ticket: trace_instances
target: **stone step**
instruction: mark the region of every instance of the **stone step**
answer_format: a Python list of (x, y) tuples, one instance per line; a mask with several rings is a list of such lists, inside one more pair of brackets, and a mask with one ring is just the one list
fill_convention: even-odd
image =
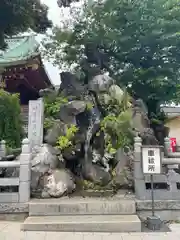
[(115, 200), (107, 199), (96, 198), (98, 199), (90, 198), (80, 198), (76, 197), (78, 198), (58, 199), (50, 199), (52, 200), (44, 199), (40, 199), (32, 200), (29, 204), (29, 216), (44, 216), (77, 215), (102, 215), (100, 214), (109, 215), (107, 214), (114, 215), (120, 214), (125, 215), (132, 215), (136, 213), (136, 209), (135, 202), (133, 199), (119, 199)]
[(45, 231), (68, 232), (141, 232), (141, 222), (137, 215), (84, 215), (72, 216), (68, 215), (66, 216), (48, 216), (32, 217), (28, 217), (25, 221), (21, 226), (21, 230), (26, 231)]

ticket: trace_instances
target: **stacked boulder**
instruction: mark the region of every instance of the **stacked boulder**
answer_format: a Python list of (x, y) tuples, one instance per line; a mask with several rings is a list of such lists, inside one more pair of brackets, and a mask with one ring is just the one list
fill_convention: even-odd
[[(123, 99), (123, 91), (115, 82), (112, 78), (107, 75), (96, 75), (86, 86), (80, 83), (78, 79), (72, 74), (64, 71), (61, 75), (61, 87), (57, 90), (45, 90), (41, 91), (41, 96), (48, 96), (48, 94), (53, 94), (56, 96), (64, 96), (68, 101), (62, 104), (59, 108), (58, 114), (53, 119), (53, 124), (49, 129), (45, 131), (44, 144), (37, 149), (33, 149), (32, 174), (32, 192), (40, 192), (40, 197), (60, 197), (66, 194), (72, 193), (76, 188), (77, 178), (83, 180), (89, 181), (96, 185), (104, 187), (105, 186), (132, 187), (133, 183), (132, 170), (132, 166), (133, 158), (132, 149), (119, 149), (113, 156), (106, 151), (105, 146), (105, 138), (104, 133), (100, 130), (101, 126), (101, 121), (104, 117), (105, 111), (104, 106), (108, 105), (112, 98), (116, 99), (120, 104)], [(128, 108), (132, 108), (132, 120), (131, 127), (134, 134), (142, 137), (145, 144), (151, 143), (155, 143), (156, 139), (150, 127), (147, 115), (147, 110), (142, 101), (128, 101)], [(72, 142), (66, 149), (58, 149), (56, 145), (60, 136), (66, 136), (68, 127), (73, 125), (79, 130), (73, 135)]]

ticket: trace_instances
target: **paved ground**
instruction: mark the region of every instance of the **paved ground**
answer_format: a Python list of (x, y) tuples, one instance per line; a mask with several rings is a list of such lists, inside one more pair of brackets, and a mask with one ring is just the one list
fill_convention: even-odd
[(180, 224), (175, 224), (171, 225), (171, 228), (172, 232), (164, 233), (163, 232), (159, 233), (105, 233), (73, 233), (39, 232), (21, 232), (20, 229), (20, 223), (18, 222), (1, 222), (0, 220), (0, 240), (172, 240), (170, 239), (176, 240), (180, 240)]

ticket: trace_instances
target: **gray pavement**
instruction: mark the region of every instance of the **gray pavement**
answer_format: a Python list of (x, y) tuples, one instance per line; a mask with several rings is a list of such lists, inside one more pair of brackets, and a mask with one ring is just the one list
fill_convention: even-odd
[(71, 233), (67, 232), (63, 233), (57, 232), (24, 232), (20, 231), (20, 222), (8, 222), (0, 221), (0, 240), (61, 240), (59, 239), (68, 240), (172, 240), (170, 239), (176, 240), (180, 240), (180, 224), (172, 224), (170, 227), (172, 231), (173, 232), (169, 232), (165, 233), (163, 232), (155, 233), (148, 233), (144, 232), (136, 233), (91, 233), (93, 232), (87, 233)]

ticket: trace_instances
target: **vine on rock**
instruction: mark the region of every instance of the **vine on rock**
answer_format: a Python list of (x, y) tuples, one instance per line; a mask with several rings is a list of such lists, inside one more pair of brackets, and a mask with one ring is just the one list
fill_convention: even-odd
[(104, 132), (105, 138), (106, 151), (112, 155), (116, 153), (117, 149), (122, 148), (124, 148), (128, 146), (131, 146), (133, 142), (133, 137), (131, 131), (131, 127), (132, 111), (130, 107), (131, 106), (129, 97), (126, 90), (124, 90), (124, 93), (122, 97), (118, 99), (112, 96), (111, 97), (110, 101), (108, 102), (108, 106), (106, 107), (107, 111), (107, 115), (101, 122), (101, 130)]
[(44, 101), (45, 115), (46, 118), (56, 118), (56, 117), (59, 112), (60, 106), (63, 104), (67, 103), (68, 101), (65, 97), (59, 96), (54, 95), (56, 94), (51, 94), (49, 95), (44, 97)]
[(44, 129), (46, 130), (52, 127), (55, 119), (58, 119), (58, 115), (61, 105), (62, 105), (68, 102), (68, 101), (65, 97), (61, 96), (56, 96), (58, 95), (53, 93), (46, 96), (45, 95), (43, 99), (44, 101), (44, 113), (45, 117), (44, 122)]

